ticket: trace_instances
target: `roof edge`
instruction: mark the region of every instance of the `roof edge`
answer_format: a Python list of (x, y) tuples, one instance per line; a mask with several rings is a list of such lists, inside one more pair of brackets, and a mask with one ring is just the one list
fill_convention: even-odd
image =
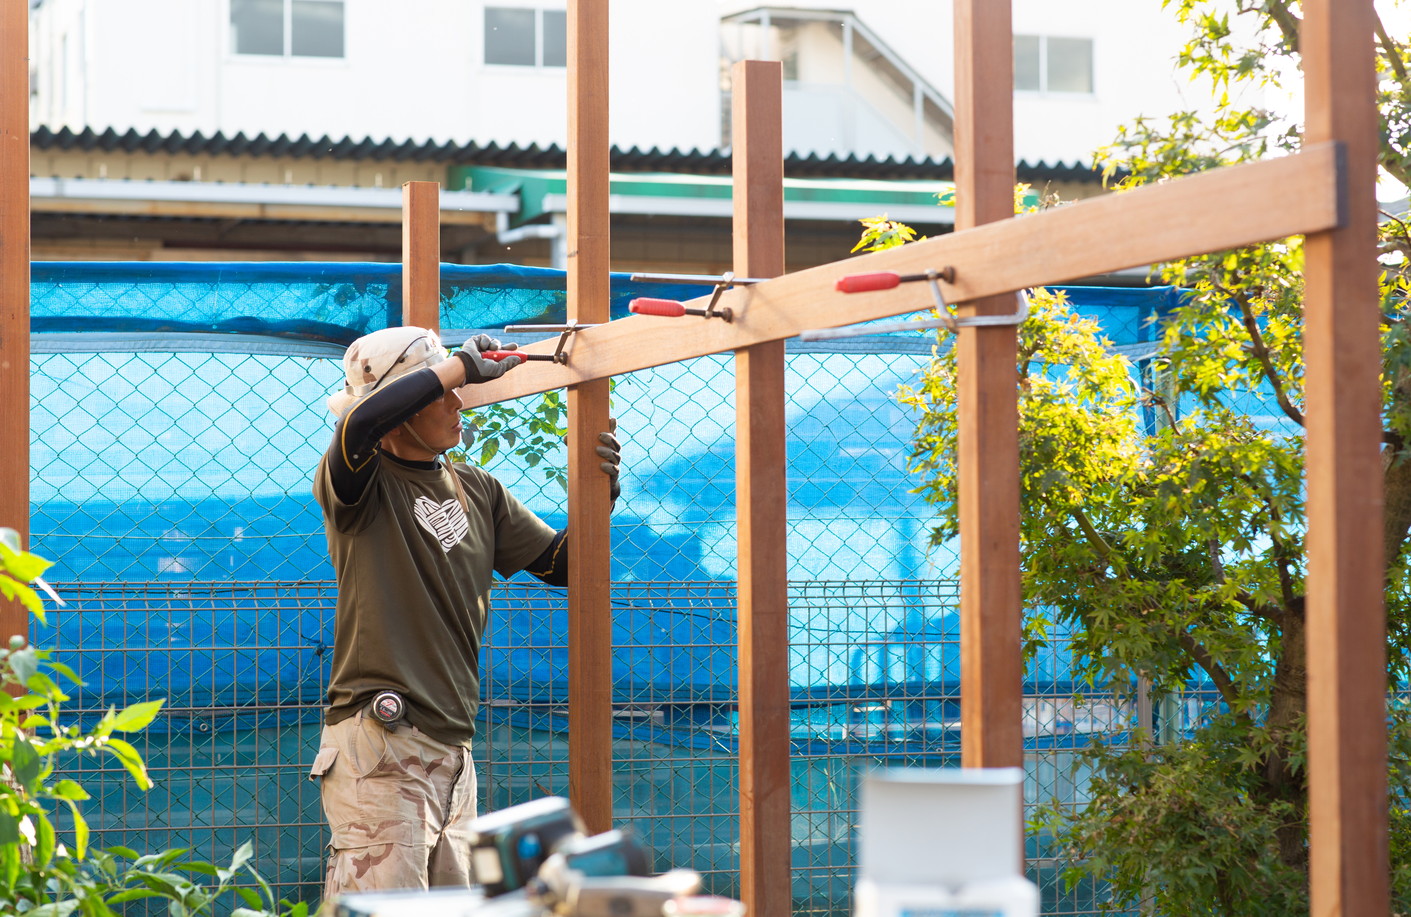
[[(242, 131), (233, 135), (171, 132), (84, 128), (76, 132), (67, 126), (56, 131), (45, 125), (31, 131), (31, 147), (36, 150), (213, 155), (445, 163), (449, 165), (493, 165), (526, 168), (566, 168), (567, 158), (564, 149), (555, 144), (549, 146), (428, 140), (424, 141), (345, 137), (341, 138), (279, 135), (272, 138), (263, 133), (248, 138)], [(785, 174), (791, 177), (828, 177), (943, 180), (954, 179), (952, 159), (886, 158), (792, 153), (785, 157)], [(675, 172), (697, 174), (730, 174), (732, 162), (730, 149), (692, 150), (612, 146), (609, 166), (615, 172)], [(1016, 179), (1027, 182), (1068, 182), (1101, 185), (1101, 170), (1078, 163), (1020, 161), (1016, 163)]]

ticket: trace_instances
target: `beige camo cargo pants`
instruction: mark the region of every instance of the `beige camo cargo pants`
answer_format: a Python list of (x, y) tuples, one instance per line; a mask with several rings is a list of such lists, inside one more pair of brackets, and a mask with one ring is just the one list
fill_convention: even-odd
[(440, 743), (405, 723), (393, 731), (361, 713), (325, 728), (309, 778), (320, 780), (323, 809), (331, 830), (324, 894), (325, 901), (341, 893), (401, 888), (424, 889), (433, 886), (470, 885), (468, 827), (477, 815), (477, 781), (469, 749)]

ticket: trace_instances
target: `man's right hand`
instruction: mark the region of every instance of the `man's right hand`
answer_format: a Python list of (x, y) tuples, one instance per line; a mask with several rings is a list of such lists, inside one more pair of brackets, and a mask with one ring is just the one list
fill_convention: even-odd
[(517, 358), (507, 358), (497, 361), (486, 358), (481, 354), (486, 351), (515, 350), (517, 345), (512, 343), (503, 346), (487, 334), (482, 333), (474, 336), (467, 340), (456, 354), (466, 368), (466, 384), (483, 383), (499, 377), (510, 369), (524, 361)]

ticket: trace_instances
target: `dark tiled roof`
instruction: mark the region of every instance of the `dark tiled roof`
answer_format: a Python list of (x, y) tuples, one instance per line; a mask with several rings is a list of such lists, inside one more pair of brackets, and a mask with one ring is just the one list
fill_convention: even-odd
[[(31, 133), (32, 147), (38, 150), (64, 150), (325, 158), (343, 160), (378, 160), (432, 162), (465, 165), (488, 165), (523, 168), (565, 168), (566, 152), (558, 146), (518, 145), (383, 140), (279, 135), (273, 139), (262, 133), (250, 138), (241, 132), (229, 137), (219, 132), (208, 137), (197, 131), (185, 137), (178, 130), (168, 133), (85, 129), (77, 133), (66, 127), (55, 131), (44, 125)], [(807, 156), (791, 154), (785, 161), (785, 173), (791, 177), (949, 180), (954, 176), (951, 159), (884, 158), (811, 154)], [(697, 174), (728, 174), (731, 169), (730, 150), (671, 150), (612, 147), (611, 169), (624, 172), (645, 171)], [(1016, 168), (1019, 181), (1100, 183), (1100, 173), (1085, 164), (1020, 161)]]

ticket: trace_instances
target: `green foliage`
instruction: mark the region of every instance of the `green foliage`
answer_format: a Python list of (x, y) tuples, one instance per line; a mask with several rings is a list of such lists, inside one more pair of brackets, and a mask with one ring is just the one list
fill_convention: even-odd
[(1390, 783), (1392, 788), (1389, 810), (1389, 851), (1392, 870), (1392, 885), (1400, 914), (1408, 910), (1407, 903), (1411, 898), (1411, 790), (1411, 725), (1411, 712), (1405, 699), (1393, 704), (1393, 728), (1389, 735), (1389, 758), (1392, 768)]
[[(1072, 313), (1061, 297), (1036, 290), (1019, 341), (1023, 588), (1027, 607), (1045, 610), (1029, 623), (1028, 646), (1049, 640), (1054, 623), (1072, 629), (1078, 678), (1120, 688), (1147, 678), (1155, 699), (1180, 697), (1193, 677), (1219, 693), (1195, 730), (1172, 745), (1094, 746), (1080, 756), (1079, 771), (1093, 775), (1082, 803), (1044, 805), (1033, 824), (1070, 857), (1069, 879), (1106, 879), (1114, 908), (1148, 907), (1161, 914), (1286, 914), (1307, 910), (1306, 644), (1302, 242), (1291, 240), (1163, 264), (1160, 279), (1191, 291), (1163, 323), (1156, 354), (1142, 372), (1105, 344), (1098, 326)], [(1250, 87), (1276, 89), (1296, 68), (1298, 3), (1275, 0), (1164, 0), (1193, 33), (1179, 63), (1223, 94), (1224, 104), (1212, 117), (1188, 112), (1130, 123), (1097, 160), (1120, 191), (1298, 147), (1299, 132), (1270, 113), (1235, 103)], [(1389, 678), (1403, 684), (1411, 670), (1411, 438), (1411, 331), (1407, 328), (1411, 230), (1394, 218), (1382, 226), (1383, 369)], [(936, 544), (957, 534), (955, 351), (939, 351), (918, 383), (898, 392), (919, 418), (911, 458), (923, 495), (939, 509)], [(1390, 709), (1393, 886), (1399, 912), (1411, 905), (1411, 717), (1400, 703)], [(1380, 35), (1385, 166), (1394, 177), (1407, 178), (1407, 47)], [(1277, 416), (1283, 423), (1256, 422), (1250, 415)], [(884, 243), (905, 236), (892, 226)]]
[[(541, 469), (546, 480), (567, 488), (566, 470), (562, 462), (551, 461), (562, 447), (566, 436), (566, 408), (561, 391), (545, 392), (534, 405), (526, 405), (520, 402), (503, 402), (464, 412), (467, 421), (475, 431), (475, 440), (472, 444), (475, 462), (483, 467), (501, 453), (513, 456), (525, 462), (528, 467)], [(466, 462), (473, 457), (464, 450), (453, 450), (448, 454), (453, 461)]]
[[(137, 748), (119, 735), (142, 731), (158, 716), (162, 701), (139, 702), (120, 710), (111, 708), (89, 725), (64, 716), (63, 703), (70, 699), (62, 684), (81, 685), (76, 674), (47, 651), (28, 646), (22, 636), (14, 636), (0, 653), (0, 830), (0, 913), (42, 917), (104, 917), (121, 913), (125, 903), (147, 898), (162, 899), (172, 917), (225, 914), (235, 917), (266, 917), (275, 913), (271, 888), (249, 864), (253, 848), (247, 842), (224, 867), (189, 859), (183, 849), (146, 856), (125, 848), (93, 849), (81, 804), (91, 798), (79, 783), (61, 776), (60, 764), (67, 758), (110, 756), (120, 762), (138, 787), (146, 791), (153, 784)], [(9, 597), (33, 595), (25, 604), (42, 617), (42, 602), (29, 586), (51, 563), (21, 549), (17, 532), (0, 528), (0, 581)], [(306, 905), (283, 903), (279, 913), (292, 917), (307, 917)], [(243, 873), (256, 889), (233, 884)], [(66, 814), (66, 828), (55, 822), (55, 811)]]
[(859, 241), (851, 251), (855, 252), (862, 251), (867, 252), (883, 250), (916, 240), (915, 232), (911, 227), (889, 219), (884, 216), (861, 219), (863, 230)]
[(1266, 852), (1277, 847), (1280, 830), (1301, 818), (1296, 806), (1284, 800), (1258, 805), (1260, 789), (1251, 771), (1237, 766), (1221, 748), (1199, 741), (1150, 749), (1104, 750), (1089, 752), (1098, 767), (1089, 789), (1095, 798), (1104, 800), (1104, 817), (1073, 819), (1057, 802), (1042, 806), (1034, 819), (1040, 827), (1060, 832), (1071, 855), (1082, 861), (1068, 870), (1068, 878), (1075, 882), (1090, 873), (1106, 877), (1116, 889), (1137, 890), (1129, 904), (1143, 902), (1152, 914), (1257, 914), (1271, 917), (1308, 912), (1302, 872)]
[[(562, 391), (554, 390), (542, 394), (535, 403), (527, 403), (525, 399), (499, 403), (465, 411), (463, 415), (475, 434), (471, 447), (473, 455), (465, 450), (451, 450), (448, 454), (452, 461), (467, 462), (473, 459), (480, 466), (487, 466), (496, 456), (507, 455), (523, 461), (528, 468), (541, 470), (545, 481), (554, 483), (567, 490), (567, 475), (564, 463), (558, 460), (558, 452), (563, 449), (568, 431), (566, 426), (567, 410)], [(615, 391), (617, 382), (609, 379), (609, 392)]]
[(23, 606), (41, 621), (45, 621), (43, 602), (38, 593), (30, 584), (34, 583), (49, 591), (42, 578), (43, 574), (53, 563), (22, 550), (19, 533), (14, 528), (0, 527), (0, 595), (7, 599), (20, 601)]

